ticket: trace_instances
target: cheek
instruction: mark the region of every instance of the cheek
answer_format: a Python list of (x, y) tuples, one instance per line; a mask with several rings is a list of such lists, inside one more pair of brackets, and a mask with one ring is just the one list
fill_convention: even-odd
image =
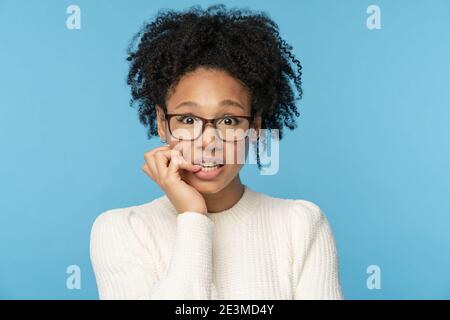
[(240, 171), (243, 166), (243, 164), (226, 164), (223, 169), (223, 172), (224, 176), (230, 177), (231, 176), (235, 176)]
[(249, 145), (244, 142), (239, 142), (235, 143), (230, 143), (225, 145), (224, 150), (225, 159), (226, 163), (229, 163), (229, 165), (237, 167), (238, 169), (243, 166), (246, 160), (248, 152), (248, 146)]
[[(222, 157), (225, 162), (229, 168), (223, 168), (229, 171), (238, 171), (242, 166), (245, 162), (248, 152), (249, 144), (247, 139), (243, 140), (243, 141), (234, 143), (230, 142), (224, 142), (214, 148), (214, 146), (208, 147), (207, 146), (203, 152), (205, 155), (209, 152), (205, 150), (213, 150), (213, 154), (217, 156)], [(176, 149), (182, 152), (184, 158), (189, 161), (193, 162), (196, 157), (196, 152), (202, 153), (201, 148), (195, 146), (193, 143), (180, 141), (171, 142), (171, 149)]]
[(191, 144), (190, 142), (174, 140), (170, 142), (170, 147), (172, 150), (176, 150), (180, 151), (185, 160), (193, 162), (194, 158), (194, 148)]

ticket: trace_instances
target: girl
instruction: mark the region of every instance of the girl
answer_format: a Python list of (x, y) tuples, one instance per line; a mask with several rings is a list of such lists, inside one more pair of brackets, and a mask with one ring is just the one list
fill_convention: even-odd
[(128, 82), (132, 91), (131, 104), (138, 103), (140, 122), (149, 127), (148, 136), (159, 136), (166, 144), (145, 153), (142, 169), (164, 191), (164, 195), (148, 203), (131, 207), (108, 210), (96, 219), (91, 232), (91, 258), (101, 299), (342, 299), (335, 242), (329, 223), (318, 205), (306, 200), (276, 198), (256, 191), (240, 180), (239, 172), (243, 165), (241, 152), (246, 159), (249, 143), (256, 143), (257, 162), (260, 170), (259, 145), (262, 130), (276, 131), (281, 139), (283, 126), (295, 128), (294, 116), (299, 116), (289, 79), (293, 81), (300, 100), (302, 94), (300, 62), (291, 53), (291, 47), (279, 37), (278, 27), (266, 14), (227, 8), (223, 5), (215, 5), (203, 10), (196, 5), (183, 12), (160, 11), (153, 22), (145, 24), (133, 40), (128, 50), (129, 71)]

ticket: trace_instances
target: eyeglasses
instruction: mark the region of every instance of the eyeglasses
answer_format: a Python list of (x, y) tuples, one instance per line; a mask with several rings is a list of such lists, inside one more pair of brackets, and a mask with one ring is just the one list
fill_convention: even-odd
[(241, 140), (245, 138), (250, 125), (253, 121), (253, 117), (249, 116), (240, 116), (228, 115), (218, 118), (208, 119), (191, 114), (170, 114), (164, 113), (168, 124), (169, 131), (173, 138), (178, 139), (176, 140), (190, 141), (196, 140), (202, 134), (207, 123), (212, 123), (219, 137), (226, 142), (232, 142)]

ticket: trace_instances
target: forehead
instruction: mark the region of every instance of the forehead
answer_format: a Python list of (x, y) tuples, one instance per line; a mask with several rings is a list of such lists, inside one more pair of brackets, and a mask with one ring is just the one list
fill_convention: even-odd
[[(213, 110), (217, 110), (225, 108), (238, 110), (242, 109), (232, 103), (224, 103), (224, 101), (234, 101), (241, 105), (246, 112), (250, 109), (250, 98), (248, 90), (242, 82), (223, 71), (212, 69), (199, 68), (195, 71), (185, 75), (181, 78), (177, 85), (172, 92), (168, 99), (168, 109), (172, 111), (193, 110), (193, 108), (207, 108)], [(190, 104), (182, 104), (186, 101), (194, 102), (196, 106)], [(179, 104), (183, 105), (177, 108)]]

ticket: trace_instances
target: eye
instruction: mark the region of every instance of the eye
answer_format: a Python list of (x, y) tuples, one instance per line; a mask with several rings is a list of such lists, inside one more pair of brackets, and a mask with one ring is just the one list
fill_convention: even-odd
[(176, 118), (178, 122), (180, 122), (184, 124), (194, 124), (199, 121), (199, 119), (195, 117), (191, 116), (179, 116)]
[(221, 119), (220, 123), (228, 126), (229, 125), (231, 126), (236, 125), (240, 123), (240, 119), (235, 117), (225, 117)]

